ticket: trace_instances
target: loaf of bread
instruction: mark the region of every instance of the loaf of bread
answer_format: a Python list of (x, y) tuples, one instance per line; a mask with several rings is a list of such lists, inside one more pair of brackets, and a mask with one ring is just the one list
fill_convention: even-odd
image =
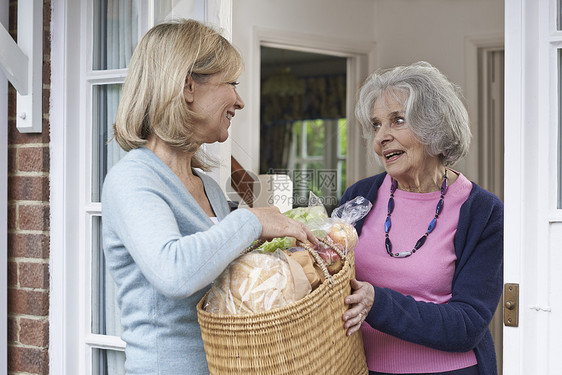
[(295, 288), (291, 272), (287, 262), (274, 255), (255, 252), (251, 252), (241, 256), (232, 262), (214, 282), (207, 296), (205, 307), (206, 311), (217, 314), (245, 314), (266, 311), (289, 304), (295, 301)]

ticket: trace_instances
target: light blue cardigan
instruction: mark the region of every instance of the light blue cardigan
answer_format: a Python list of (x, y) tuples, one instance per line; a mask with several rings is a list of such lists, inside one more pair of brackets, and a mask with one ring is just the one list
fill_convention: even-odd
[(124, 331), (122, 338), (126, 343), (126, 370), (128, 375), (153, 374), (163, 375), (178, 374), (208, 374), (208, 370), (195, 306), (208, 289), (209, 285), (240, 252), (260, 236), (262, 228), (256, 216), (246, 209), (239, 209), (231, 213), (224, 195), (219, 186), (209, 177), (199, 172), (211, 205), (220, 222), (215, 226), (174, 173), (148, 148), (133, 149), (110, 170), (104, 182), (102, 197), (103, 246), (108, 268), (117, 286), (117, 296)]

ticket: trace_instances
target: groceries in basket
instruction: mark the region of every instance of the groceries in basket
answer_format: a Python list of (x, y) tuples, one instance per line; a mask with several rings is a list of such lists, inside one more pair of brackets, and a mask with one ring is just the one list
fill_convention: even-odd
[[(284, 215), (298, 221), (302, 222), (308, 226), (310, 230), (320, 238), (332, 243), (340, 245), (340, 249), (345, 252), (353, 250), (357, 242), (358, 236), (354, 227), (355, 223), (365, 217), (371, 209), (372, 205), (366, 198), (359, 196), (339, 206), (332, 211), (331, 217), (328, 216), (325, 208), (318, 197), (311, 192), (308, 207), (299, 207), (285, 212)], [(266, 252), (272, 252), (278, 249), (288, 249), (295, 246), (295, 239), (290, 237), (275, 238), (275, 239), (266, 242), (259, 246), (257, 250), (262, 250)]]
[(343, 248), (344, 254), (355, 248), (358, 238), (357, 232), (354, 227), (355, 223), (364, 218), (371, 209), (372, 205), (367, 199), (361, 196), (358, 196), (353, 199), (339, 206), (332, 211), (331, 217), (321, 221), (314, 221), (309, 224), (309, 228), (320, 237), (339, 245)]
[(206, 310), (213, 313), (224, 314), (251, 313), (265, 311), (291, 303), (295, 301), (295, 284), (287, 261), (276, 255), (257, 252), (250, 252), (237, 258), (227, 268), (215, 281), (207, 297), (207, 303)]
[(357, 233), (352, 224), (366, 216), (372, 204), (362, 197), (358, 197), (334, 210), (331, 218), (327, 216), (325, 208), (321, 205), (293, 209), (284, 213), (288, 216), (304, 223), (316, 234), (319, 240), (319, 244), (301, 243), (291, 237), (277, 238), (261, 243), (255, 243), (248, 252), (235, 259), (215, 281), (208, 294), (204, 306), (205, 311), (217, 314), (249, 314), (267, 311), (298, 301), (316, 288), (326, 279), (336, 274), (342, 269), (347, 253), (353, 250), (357, 241)]
[(308, 294), (320, 284), (330, 274), (327, 267), (317, 266), (323, 259), (317, 254), (315, 259), (311, 254), (312, 248), (307, 244), (300, 244), (309, 248), (296, 246), (286, 250), (277, 249), (272, 253), (254, 250), (242, 255), (233, 261), (214, 282), (207, 296), (204, 307), (206, 311), (217, 314), (248, 314), (262, 312), (281, 307), (299, 300)]

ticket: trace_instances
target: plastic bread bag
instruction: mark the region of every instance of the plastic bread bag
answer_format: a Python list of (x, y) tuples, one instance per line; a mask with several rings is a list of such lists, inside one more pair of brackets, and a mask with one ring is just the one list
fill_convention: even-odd
[(298, 207), (284, 212), (284, 215), (288, 217), (301, 222), (310, 226), (315, 226), (315, 223), (320, 222), (329, 217), (328, 216), (326, 209), (322, 202), (321, 198), (317, 196), (312, 192), (309, 192), (309, 199), (307, 207)]
[(361, 196), (357, 197), (335, 208), (332, 212), (331, 217), (320, 221), (315, 221), (310, 223), (309, 228), (322, 239), (326, 239), (331, 243), (339, 247), (345, 254), (349, 251), (353, 250), (358, 240), (358, 234), (354, 227), (355, 223), (365, 217), (372, 208), (372, 204), (365, 198)]
[(335, 219), (339, 219), (344, 222), (353, 225), (360, 220), (366, 216), (370, 211), (372, 207), (372, 203), (362, 196), (358, 196), (335, 208), (332, 212), (331, 217)]
[(301, 273), (297, 275), (299, 280), (306, 280), (303, 270), (297, 263), (290, 265), (284, 253), (280, 251), (272, 253), (264, 253), (260, 251), (252, 251), (235, 259), (221, 274), (214, 282), (205, 301), (205, 310), (217, 314), (248, 314), (266, 311), (289, 304), (301, 297), (297, 294), (310, 293), (310, 285), (307, 280), (308, 287), (299, 283), (295, 288), (295, 281), (291, 268), (297, 266)]

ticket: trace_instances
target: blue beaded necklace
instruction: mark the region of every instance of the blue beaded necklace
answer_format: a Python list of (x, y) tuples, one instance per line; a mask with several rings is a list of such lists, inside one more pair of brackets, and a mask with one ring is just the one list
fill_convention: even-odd
[(394, 208), (394, 194), (397, 188), (397, 180), (392, 179), (390, 190), (390, 196), (387, 209), (387, 217), (384, 224), (385, 230), (385, 247), (387, 252), (391, 257), (402, 258), (410, 256), (422, 247), (428, 236), (434, 229), (439, 215), (443, 209), (444, 201), (444, 197), (448, 188), (447, 183), (447, 169), (445, 169), (444, 179), (440, 189), (441, 195), (436, 207), (434, 218), (431, 221), (426, 232), (416, 243), (413, 249), (409, 251), (405, 251), (394, 253), (392, 251), (392, 245), (389, 236), (391, 225), (391, 214)]

